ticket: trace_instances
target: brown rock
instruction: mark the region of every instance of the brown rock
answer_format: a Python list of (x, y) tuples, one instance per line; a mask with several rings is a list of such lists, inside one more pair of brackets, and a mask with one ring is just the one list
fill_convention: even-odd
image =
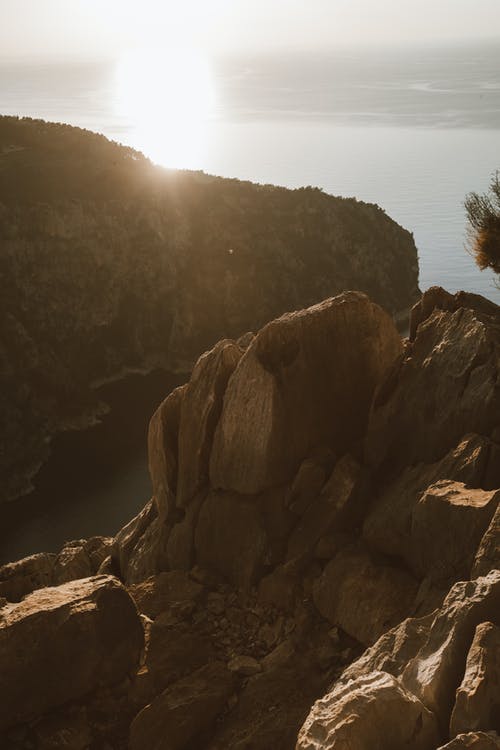
[(296, 576), (291, 575), (281, 566), (262, 579), (259, 585), (258, 592), (258, 600), (265, 605), (271, 605), (283, 611), (288, 612), (293, 611), (294, 606), (297, 599), (300, 595), (300, 588), (299, 581)]
[(235, 585), (247, 588), (257, 581), (263, 569), (269, 548), (269, 542), (259, 511), (254, 502), (245, 501), (235, 493), (217, 492), (211, 491), (201, 509), (195, 535), (196, 560), (201, 566), (214, 570), (229, 580)]
[(500, 610), (500, 571), (493, 571), (487, 576), (471, 581), (457, 583), (452, 587), (441, 608), (436, 614), (426, 641), (419, 651), (409, 662), (402, 676), (403, 684), (413, 693), (438, 717), (443, 730), (447, 730), (455, 698), (455, 691), (459, 686), (463, 673), (466, 657), (473, 639), (475, 629), (480, 623), (493, 619)]
[(457, 445), (449, 451), (443, 459), (433, 464), (420, 464), (404, 469), (401, 474), (385, 488), (369, 513), (363, 525), (363, 536), (371, 547), (391, 556), (396, 556), (411, 564), (411, 542), (410, 535), (412, 524), (412, 514), (423, 492), (432, 484), (441, 480), (456, 480), (472, 487), (481, 487), (490, 451), (491, 442), (486, 438), (476, 435), (468, 435), (459, 441)]
[(433, 581), (465, 579), (469, 577), (473, 561), (480, 542), (500, 502), (500, 490), (490, 491), (467, 489), (463, 483), (443, 480), (429, 487), (422, 495), (412, 511), (411, 524), (411, 548), (410, 555), (414, 572), (421, 576), (430, 576)]
[(474, 562), (471, 574), (472, 577), (477, 577), (487, 575), (489, 571), (500, 567), (500, 507), (498, 507), (490, 524), (480, 543)]
[(433, 286), (427, 290), (413, 307), (410, 316), (410, 332), (409, 336), (412, 341), (415, 339), (419, 325), (427, 320), (436, 309), (444, 311), (455, 312), (463, 307), (473, 309), (487, 316), (496, 317), (498, 314), (498, 307), (491, 301), (479, 295), (464, 291), (460, 291), (453, 295), (442, 288), (438, 286)]
[(206, 496), (202, 495), (193, 498), (185, 512), (185, 516), (175, 523), (171, 529), (168, 537), (167, 546), (167, 558), (169, 568), (188, 571), (192, 568), (194, 561), (194, 535), (200, 509)]
[(301, 516), (319, 494), (328, 476), (327, 469), (324, 462), (313, 458), (308, 458), (303, 461), (293, 481), (287, 501), (287, 505), (294, 514)]
[(171, 685), (137, 715), (132, 723), (130, 731), (130, 750), (183, 750), (188, 747), (204, 746), (203, 739), (212, 727), (217, 717), (222, 711), (233, 689), (233, 677), (223, 664), (215, 662), (202, 668), (185, 678)]
[(434, 617), (433, 613), (422, 618), (408, 618), (384, 634), (354, 662), (345, 669), (338, 680), (344, 684), (375, 671), (386, 672), (398, 678), (404, 670), (409, 660), (415, 656), (426, 642)]
[(85, 709), (75, 707), (44, 718), (36, 724), (34, 731), (37, 750), (86, 750), (92, 745), (92, 732)]
[(125, 580), (128, 580), (128, 570), (130, 559), (133, 554), (136, 547), (148, 527), (157, 516), (157, 510), (152, 499), (144, 507), (136, 517), (135, 517), (118, 532), (114, 539), (111, 551), (111, 557), (118, 571)]
[(456, 698), (450, 722), (450, 736), (477, 730), (494, 730), (500, 733), (500, 628), (488, 622), (477, 626), (473, 642), (468, 654), (465, 673), (460, 686), (456, 693)]
[(20, 601), (26, 595), (37, 589), (52, 585), (56, 555), (51, 553), (39, 553), (5, 565), (0, 568), (0, 596), (12, 602)]
[(84, 546), (87, 554), (90, 560), (93, 574), (96, 574), (99, 568), (107, 557), (110, 555), (112, 549), (113, 541), (113, 537), (95, 536), (85, 540)]
[(242, 349), (231, 341), (222, 340), (214, 348), (200, 357), (195, 366), (183, 396), (180, 417), (178, 459), (179, 463), (176, 504), (181, 507), (186, 507), (197, 492), (208, 484), (208, 467), (214, 432), (222, 409), (222, 402), (228, 381), (242, 355)]
[(5, 606), (0, 611), (0, 729), (27, 721), (65, 703), (82, 697), (91, 690), (118, 682), (137, 666), (144, 641), (143, 629), (135, 606), (123, 586), (115, 578), (103, 576), (76, 581), (54, 588), (41, 589), (31, 594), (19, 603)]
[(255, 675), (261, 671), (261, 665), (255, 658), (243, 655), (238, 655), (229, 661), (228, 666), (229, 671), (239, 675), (247, 677)]
[(413, 750), (432, 750), (438, 744), (439, 734), (435, 717), (416, 697), (409, 692), (392, 676), (383, 672), (375, 672), (336, 688), (315, 703), (299, 733), (296, 750), (373, 750), (380, 748), (387, 750), (399, 750), (403, 747)]
[(407, 573), (397, 568), (375, 562), (365, 551), (347, 550), (342, 552), (329, 563), (316, 583), (313, 590), (314, 602), (320, 613), (334, 625), (338, 626), (354, 638), (367, 646), (372, 645), (383, 633), (406, 617), (409, 613), (417, 590), (417, 584)]
[(291, 666), (293, 661), (296, 659), (296, 651), (292, 639), (286, 639), (272, 650), (272, 651), (263, 658), (261, 663), (263, 670), (279, 670)]
[(360, 517), (365, 497), (366, 479), (361, 467), (354, 458), (347, 454), (336, 463), (330, 477), (323, 488), (320, 495), (310, 506), (291, 534), (288, 542), (287, 559), (291, 560), (305, 556), (312, 556), (316, 544), (320, 537), (332, 530), (337, 531), (352, 527)]
[(164, 400), (153, 415), (150, 421), (148, 435), (148, 448), (149, 468), (153, 489), (153, 494), (159, 517), (161, 521), (167, 521), (175, 505), (175, 498), (177, 487), (178, 463), (178, 436), (182, 402), (186, 391), (187, 386), (185, 385), (177, 388)]
[(83, 543), (78, 542), (68, 542), (59, 553), (55, 562), (54, 573), (54, 582), (56, 586), (70, 581), (88, 577), (93, 574), (92, 565), (90, 558)]
[(130, 555), (124, 577), (127, 583), (137, 583), (162, 571), (168, 570), (168, 541), (171, 527), (157, 515), (151, 521), (137, 541)]
[(294, 745), (300, 727), (313, 700), (325, 686), (317, 670), (304, 663), (296, 653), (293, 660), (285, 660), (288, 666), (275, 664), (274, 667), (250, 677), (238, 696), (238, 701), (219, 726), (212, 740), (206, 750), (290, 750)]
[(243, 494), (254, 494), (292, 479), (302, 461), (324, 444), (343, 453), (363, 434), (373, 392), (384, 372), (401, 352), (401, 340), (390, 318), (360, 293), (349, 292), (302, 311), (286, 315), (270, 323), (259, 332), (241, 359), (228, 385), (221, 417), (216, 430), (210, 463), (210, 479), (213, 487), (237, 491)]
[(372, 467), (390, 472), (421, 461), (428, 463), (438, 460), (467, 433), (473, 432), (489, 436), (497, 424), (500, 411), (500, 390), (498, 386), (498, 377), (500, 350), (499, 307), (494, 317), (483, 315), (480, 310), (463, 306), (454, 312), (444, 312), (437, 309), (420, 325), (414, 342), (408, 346), (405, 356), (380, 387), (372, 405), (365, 445), (365, 456)]
[(157, 693), (187, 674), (203, 666), (214, 656), (212, 646), (208, 638), (197, 632), (190, 624), (181, 621), (173, 622), (168, 615), (161, 615), (151, 624), (150, 639), (146, 657), (146, 666)]
[(448, 743), (439, 747), (438, 750), (499, 750), (500, 746), (500, 738), (495, 732), (486, 732), (478, 731), (459, 735)]
[(196, 602), (200, 597), (203, 590), (202, 586), (194, 581), (184, 571), (171, 571), (161, 573), (140, 583), (132, 584), (128, 589), (140, 612), (153, 619), (166, 610), (173, 604), (183, 602)]

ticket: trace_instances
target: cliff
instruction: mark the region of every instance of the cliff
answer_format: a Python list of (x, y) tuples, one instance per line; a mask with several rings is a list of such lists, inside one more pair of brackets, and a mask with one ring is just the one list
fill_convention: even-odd
[(222, 337), (235, 337), (258, 328), (285, 311), (305, 307), (347, 289), (362, 290), (394, 316), (403, 316), (418, 297), (418, 267), (414, 239), (376, 206), (329, 196), (314, 188), (289, 190), (186, 172), (171, 172), (154, 166), (140, 154), (87, 131), (40, 121), (2, 117), (0, 123), (0, 316), (2, 331), (0, 349), (0, 477), (0, 500), (12, 499), (30, 488), (30, 479), (47, 456), (51, 437), (63, 429), (91, 424), (103, 409), (92, 388), (98, 383), (120, 377), (127, 371), (147, 372), (158, 367), (174, 372), (189, 372), (198, 355)]
[(0, 674), (2, 747), (158, 750), (345, 750), (459, 750), (500, 748), (498, 686), (500, 682), (500, 434), (500, 308), (475, 295), (431, 289), (412, 310), (411, 338), (402, 342), (388, 314), (361, 293), (349, 292), (279, 318), (239, 342), (224, 339), (198, 359), (188, 383), (172, 392), (151, 417), (148, 455), (154, 495), (142, 512), (112, 539), (97, 538), (69, 543), (56, 555), (38, 555), (0, 568)]

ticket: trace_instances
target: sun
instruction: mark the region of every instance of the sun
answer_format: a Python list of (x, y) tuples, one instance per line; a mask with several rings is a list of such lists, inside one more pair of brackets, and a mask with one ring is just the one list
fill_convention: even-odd
[(208, 124), (215, 114), (215, 90), (212, 73), (207, 60), (193, 49), (169, 47), (160, 49), (137, 49), (121, 57), (116, 66), (114, 80), (114, 97), (115, 111), (124, 121), (124, 126), (134, 128), (134, 142), (153, 160), (165, 166), (176, 167), (199, 168)]

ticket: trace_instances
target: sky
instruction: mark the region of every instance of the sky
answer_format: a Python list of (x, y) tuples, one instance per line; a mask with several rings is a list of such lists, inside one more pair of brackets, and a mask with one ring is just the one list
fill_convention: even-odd
[(487, 39), (500, 36), (500, 0), (355, 0), (22, 0), (0, 0), (0, 56), (12, 58), (70, 58), (91, 59), (114, 58), (135, 47), (172, 44), (192, 47), (214, 56), (238, 53), (255, 54), (293, 50), (326, 50), (342, 46), (421, 44), (444, 41)]

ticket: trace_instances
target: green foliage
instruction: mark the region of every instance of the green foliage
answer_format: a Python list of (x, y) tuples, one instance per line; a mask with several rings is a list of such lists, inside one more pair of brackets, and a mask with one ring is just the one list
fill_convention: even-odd
[(491, 268), (495, 273), (500, 274), (500, 183), (499, 172), (497, 171), (491, 181), (489, 192), (481, 195), (473, 192), (467, 195), (464, 203), (469, 223), (469, 234), (471, 242), (471, 250), (480, 269)]

